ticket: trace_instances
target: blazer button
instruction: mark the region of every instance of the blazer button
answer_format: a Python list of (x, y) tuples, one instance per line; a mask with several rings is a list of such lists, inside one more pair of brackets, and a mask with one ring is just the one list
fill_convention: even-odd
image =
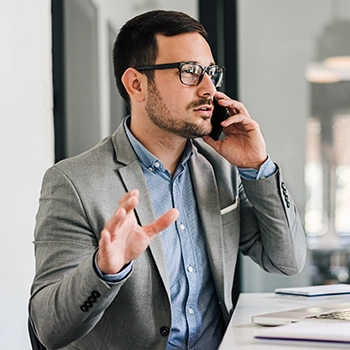
[(86, 312), (90, 309), (85, 305), (81, 305), (80, 308), (83, 312)]
[(92, 296), (89, 296), (88, 299), (89, 302), (94, 303), (97, 301), (97, 298)]
[(168, 336), (170, 332), (169, 328), (166, 326), (162, 326), (160, 329), (160, 334), (163, 336)]
[(98, 298), (102, 295), (97, 291), (92, 291), (91, 294), (92, 297)]
[(93, 305), (91, 302), (87, 301), (83, 304), (88, 308), (88, 309), (94, 306)]

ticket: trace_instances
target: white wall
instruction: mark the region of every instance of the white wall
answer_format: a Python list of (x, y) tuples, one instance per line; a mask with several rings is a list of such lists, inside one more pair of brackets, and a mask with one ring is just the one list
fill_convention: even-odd
[(41, 179), (45, 169), (53, 163), (53, 135), (51, 65), (51, 44), (50, 1), (32, 0), (17, 1), (0, 0), (0, 97), (0, 205), (1, 239), (0, 252), (1, 280), (0, 297), (2, 301), (0, 317), (0, 349), (23, 350), (30, 349), (27, 331), (27, 306), (30, 287), (34, 271), (33, 247), (32, 242), (35, 214), (37, 210)]

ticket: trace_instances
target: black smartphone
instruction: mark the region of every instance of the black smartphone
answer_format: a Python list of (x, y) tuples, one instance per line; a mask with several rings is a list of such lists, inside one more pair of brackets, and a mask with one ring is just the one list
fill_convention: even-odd
[(212, 139), (217, 140), (218, 140), (220, 136), (222, 131), (222, 127), (220, 123), (225, 120), (229, 117), (229, 113), (227, 109), (224, 107), (218, 104), (217, 100), (214, 97), (214, 108), (213, 113), (211, 119), (212, 126), (212, 130), (210, 134), (209, 135)]

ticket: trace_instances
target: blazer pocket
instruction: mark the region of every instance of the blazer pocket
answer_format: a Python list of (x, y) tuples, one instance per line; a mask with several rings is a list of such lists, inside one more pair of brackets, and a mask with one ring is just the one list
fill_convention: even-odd
[(239, 198), (237, 195), (235, 202), (227, 207), (224, 208), (220, 210), (221, 215), (224, 215), (234, 210), (238, 207), (239, 202)]
[(239, 198), (236, 198), (236, 201), (232, 204), (227, 207), (222, 209), (221, 212), (222, 225), (224, 232), (229, 226), (230, 233), (232, 230), (232, 225), (239, 225), (236, 227), (240, 227), (239, 226), (240, 211)]

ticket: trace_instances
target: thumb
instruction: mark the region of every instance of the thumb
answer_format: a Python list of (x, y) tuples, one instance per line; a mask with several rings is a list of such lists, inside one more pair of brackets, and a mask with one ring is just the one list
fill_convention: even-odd
[(143, 227), (146, 233), (151, 239), (160, 232), (164, 230), (174, 223), (177, 219), (179, 216), (179, 212), (177, 209), (173, 208), (168, 211), (162, 215), (150, 224)]

